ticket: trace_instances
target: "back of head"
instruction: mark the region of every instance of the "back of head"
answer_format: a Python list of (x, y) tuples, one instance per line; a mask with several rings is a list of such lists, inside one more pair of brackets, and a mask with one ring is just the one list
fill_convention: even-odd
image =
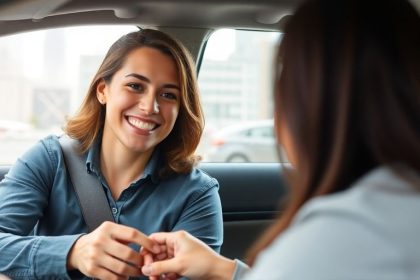
[(293, 141), (297, 175), (292, 181), (291, 195), (287, 209), (277, 224), (271, 228), (250, 253), (251, 263), (258, 251), (265, 247), (286, 228), (300, 207), (312, 197), (337, 192), (351, 187), (351, 183), (377, 166), (402, 162), (420, 173), (420, 17), (414, 8), (405, 0), (372, 1), (368, 0), (311, 0), (305, 2), (290, 19), (285, 28), (277, 60), (277, 69), (274, 99), (277, 126), (280, 119), (284, 120)]
[(285, 118), (296, 147), (297, 159), (297, 169), (301, 178), (297, 184), (306, 191), (306, 198), (345, 189), (356, 179), (376, 166), (398, 162), (402, 162), (420, 171), (420, 17), (408, 2), (400, 0), (378, 1), (352, 0), (317, 0), (308, 2), (299, 9), (287, 26), (279, 55), (282, 66), (277, 77), (275, 98), (277, 118)]

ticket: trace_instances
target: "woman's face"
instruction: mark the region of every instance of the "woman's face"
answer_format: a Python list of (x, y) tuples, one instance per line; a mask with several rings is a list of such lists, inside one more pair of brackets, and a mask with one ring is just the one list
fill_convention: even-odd
[(153, 151), (154, 147), (167, 137), (173, 128), (179, 112), (181, 95), (179, 77), (175, 61), (169, 56), (156, 49), (148, 47), (141, 47), (128, 54), (121, 69), (116, 72), (109, 83), (101, 81), (97, 88), (97, 95), (99, 102), (106, 104), (106, 112), (103, 136), (103, 141), (111, 141), (111, 145), (122, 145), (130, 151), (140, 153)]

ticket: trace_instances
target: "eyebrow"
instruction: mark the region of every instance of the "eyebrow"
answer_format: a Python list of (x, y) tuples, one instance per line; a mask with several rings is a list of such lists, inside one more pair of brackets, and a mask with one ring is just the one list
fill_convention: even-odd
[[(150, 79), (142, 75), (135, 73), (131, 73), (124, 76), (127, 77), (134, 77), (145, 82), (150, 83), (151, 83)], [(163, 88), (171, 88), (176, 89), (180, 91), (180, 87), (174, 84), (165, 84), (164, 83)]]

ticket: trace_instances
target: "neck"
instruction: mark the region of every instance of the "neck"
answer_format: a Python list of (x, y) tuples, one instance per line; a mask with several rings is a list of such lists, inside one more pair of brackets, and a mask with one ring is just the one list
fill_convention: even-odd
[(151, 157), (153, 150), (141, 153), (136, 153), (128, 149), (119, 142), (110, 141), (106, 141), (106, 139), (102, 138), (102, 142), (100, 154), (100, 169), (108, 184), (112, 193), (114, 199), (118, 199), (123, 190), (127, 188), (130, 184), (141, 176), (144, 172), (145, 167)]

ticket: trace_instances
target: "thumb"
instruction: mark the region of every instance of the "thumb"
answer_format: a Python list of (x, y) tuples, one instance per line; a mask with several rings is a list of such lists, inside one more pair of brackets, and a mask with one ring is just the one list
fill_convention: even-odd
[(173, 258), (171, 259), (162, 261), (158, 261), (150, 264), (148, 264), (142, 267), (142, 273), (147, 276), (159, 276), (160, 274), (167, 273), (173, 273), (182, 274), (177, 271), (181, 268), (180, 267), (177, 261)]

